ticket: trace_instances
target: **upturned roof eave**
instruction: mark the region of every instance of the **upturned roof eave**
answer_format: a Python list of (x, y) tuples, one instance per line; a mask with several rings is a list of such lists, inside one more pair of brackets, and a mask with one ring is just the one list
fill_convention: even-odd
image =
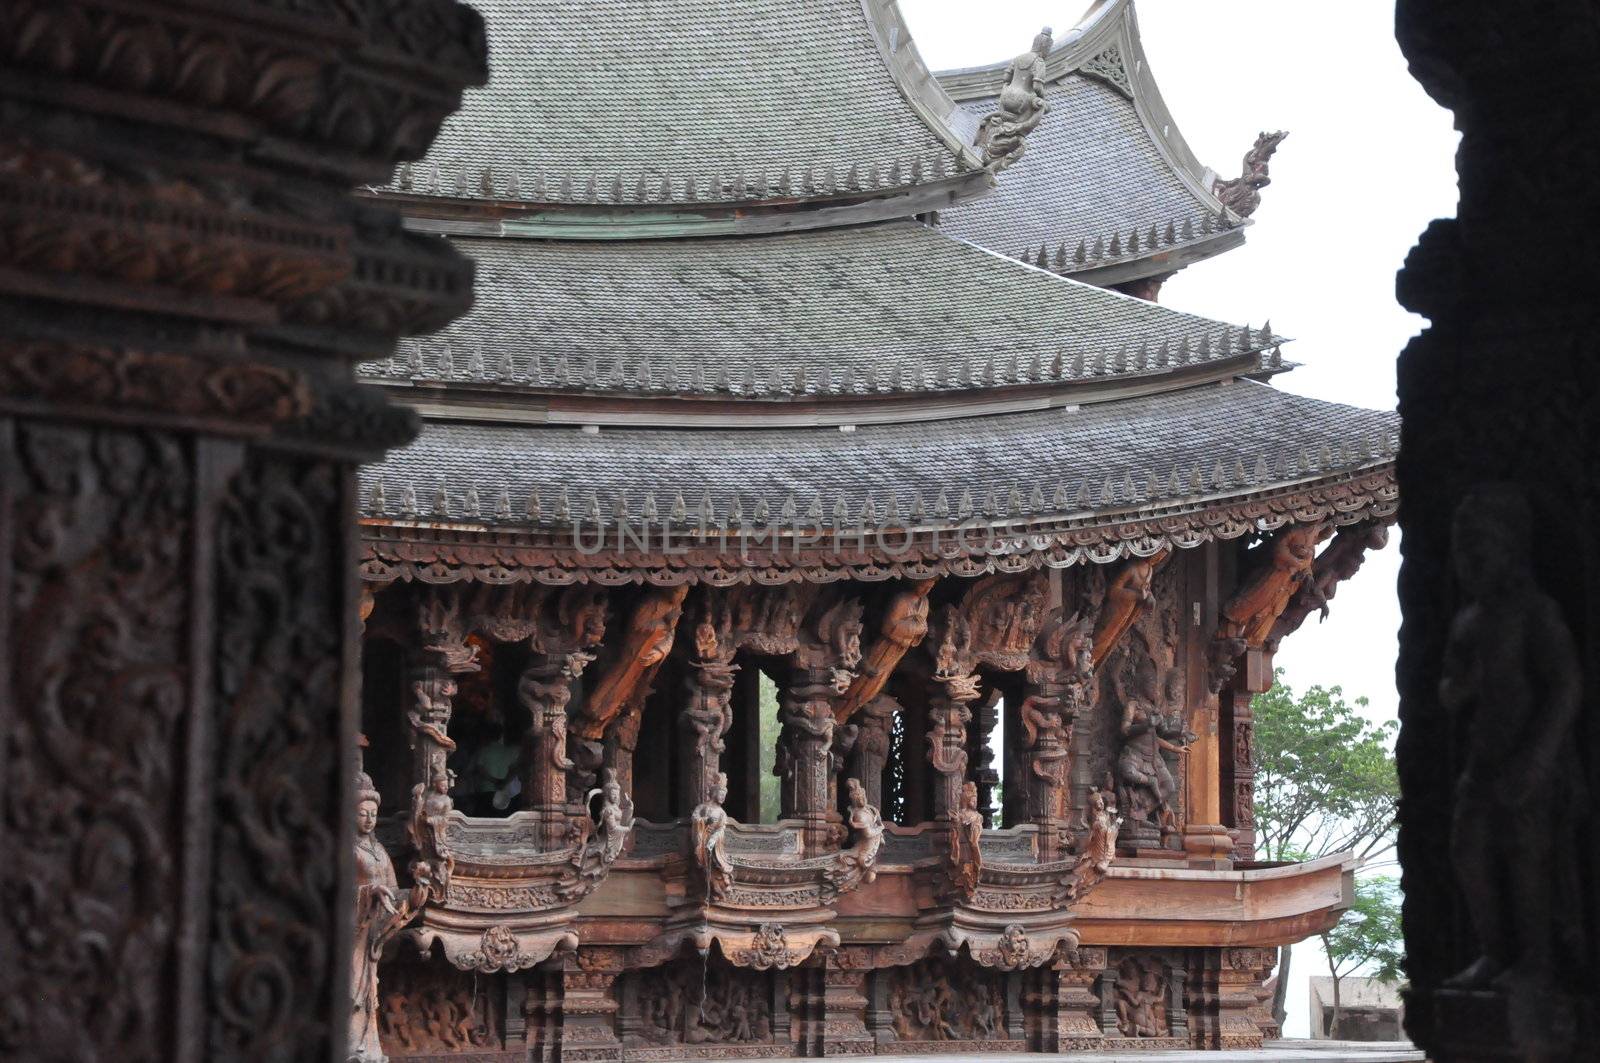
[(366, 194), (396, 205), (403, 211), (406, 226), (415, 231), (455, 236), (612, 241), (754, 235), (867, 225), (945, 210), (988, 194), (995, 186), (994, 175), (979, 167), (936, 180), (866, 194), (762, 201), (710, 201), (698, 206), (683, 204), (553, 203), (445, 198), (372, 188)]

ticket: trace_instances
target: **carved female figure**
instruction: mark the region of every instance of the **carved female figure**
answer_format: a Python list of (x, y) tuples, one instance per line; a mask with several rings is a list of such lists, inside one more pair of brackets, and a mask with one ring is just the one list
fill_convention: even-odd
[(835, 892), (842, 893), (876, 880), (875, 864), (884, 834), (883, 821), (879, 810), (868, 803), (865, 790), (858, 778), (847, 778), (846, 783), (849, 803), (848, 824), (855, 834), (853, 846), (839, 853), (835, 866), (828, 871), (828, 880)]
[(701, 804), (692, 812), (691, 821), (695, 861), (705, 877), (708, 899), (714, 901), (724, 896), (732, 883), (733, 865), (725, 843), (728, 817), (723, 807), (728, 791), (726, 774), (718, 772), (713, 801)]
[(1265, 549), (1269, 551), (1268, 559), (1255, 570), (1244, 585), (1222, 609), (1224, 634), (1243, 637), (1250, 646), (1259, 647), (1267, 639), (1280, 616), (1313, 572), (1317, 546), (1333, 533), (1329, 524), (1304, 524), (1289, 527), (1278, 533)]
[(363, 771), (357, 777), (355, 864), (356, 876), (355, 927), (351, 974), (351, 1013), (349, 1029), (349, 1060), (353, 1063), (387, 1063), (379, 1041), (380, 1002), (378, 980), (378, 962), (385, 944), (417, 914), (423, 897), (401, 895), (391, 858), (374, 835), (378, 816), (379, 796), (369, 776)]
[(981, 841), (984, 824), (982, 813), (978, 809), (977, 787), (973, 781), (967, 781), (962, 786), (960, 804), (955, 813), (950, 838), (951, 876), (957, 891), (969, 895), (978, 885), (981, 866)]

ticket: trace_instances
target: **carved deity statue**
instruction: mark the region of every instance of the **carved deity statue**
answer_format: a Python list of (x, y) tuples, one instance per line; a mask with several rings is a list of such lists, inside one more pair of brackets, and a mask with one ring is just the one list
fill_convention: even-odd
[(998, 100), (998, 109), (984, 118), (977, 135), (977, 145), (982, 149), (985, 165), (997, 173), (1021, 159), (1025, 150), (1025, 137), (1039, 125), (1049, 108), (1045, 95), (1046, 73), (1045, 59), (1053, 45), (1052, 31), (1047, 26), (1034, 40), (1030, 50), (1012, 61), (1006, 69), (1005, 82)]
[(1292, 525), (1277, 533), (1263, 549), (1267, 552), (1266, 561), (1259, 562), (1240, 588), (1222, 609), (1222, 634), (1228, 637), (1242, 637), (1250, 647), (1262, 647), (1281, 615), (1312, 574), (1318, 545), (1332, 534), (1332, 527), (1326, 523)]
[(1244, 157), (1241, 177), (1229, 180), (1215, 179), (1212, 192), (1227, 208), (1240, 217), (1249, 217), (1259, 208), (1261, 201), (1260, 190), (1270, 184), (1269, 164), (1279, 145), (1288, 135), (1286, 131), (1262, 132)]
[(950, 835), (950, 873), (953, 885), (960, 894), (969, 895), (977, 888), (981, 870), (981, 844), (984, 822), (978, 803), (977, 785), (969, 780), (962, 785), (959, 807), (955, 810)]
[(1576, 731), (1581, 712), (1582, 676), (1574, 640), (1558, 603), (1541, 589), (1528, 559), (1532, 527), (1525, 496), (1512, 485), (1489, 485), (1471, 492), (1455, 513), (1451, 554), (1461, 599), (1445, 648), (1439, 693), (1441, 704), (1464, 719), (1467, 734), (1464, 763), (1457, 784), (1451, 835), (1451, 858), (1483, 955), (1452, 980), (1452, 984), (1477, 987), (1492, 983), (1542, 991), (1568, 966), (1584, 943), (1561, 938), (1577, 933), (1573, 915), (1583, 908), (1576, 861), (1587, 802)]
[(705, 880), (708, 900), (715, 902), (725, 896), (732, 883), (733, 869), (732, 859), (728, 851), (726, 834), (729, 818), (723, 806), (727, 798), (728, 788), (726, 774), (718, 773), (712, 801), (704, 803), (694, 809), (691, 815), (692, 838), (695, 861)]
[(380, 1004), (377, 966), (385, 944), (419, 913), (424, 898), (421, 887), (414, 887), (409, 896), (400, 892), (391, 858), (374, 834), (377, 821), (380, 796), (364, 770), (357, 775), (355, 863), (355, 926), (350, 988), (352, 1008), (349, 1027), (349, 1062), (354, 1063), (387, 1063), (379, 1041)]
[(1179, 830), (1173, 800), (1178, 784), (1165, 754), (1186, 755), (1193, 737), (1184, 730), (1182, 718), (1160, 712), (1136, 695), (1126, 700), (1120, 726), (1123, 742), (1116, 761), (1121, 806), (1129, 818), (1138, 824), (1158, 830), (1163, 841)]

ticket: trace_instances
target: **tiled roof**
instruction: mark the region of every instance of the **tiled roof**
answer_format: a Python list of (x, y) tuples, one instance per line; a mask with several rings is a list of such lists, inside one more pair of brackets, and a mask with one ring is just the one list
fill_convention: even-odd
[[(1049, 112), (1028, 140), (1024, 157), (1005, 172), (995, 192), (942, 213), (946, 232), (1067, 275), (1114, 269), (1140, 276), (1168, 270), (1239, 243), (1241, 220), (1227, 213), (1209, 189), (1213, 176), (1194, 159), (1164, 104), (1140, 45), (1132, 1), (1102, 6), (1047, 59)], [(960, 102), (950, 122), (969, 141), (983, 116), (994, 108), (1003, 71), (997, 67), (945, 72), (935, 75)]]
[(941, 119), (951, 106), (923, 67), (893, 5), (884, 0), (787, 0), (600, 2), (590, 0), (477, 0), (489, 28), (492, 60), (489, 85), (467, 93), (463, 107), (447, 122), (424, 161), (397, 174), (393, 187), (415, 193), (553, 203), (696, 204), (772, 198), (801, 199), (933, 182), (976, 167), (978, 158), (953, 137)]
[(422, 381), (516, 390), (705, 394), (739, 398), (817, 397), (923, 391), (966, 391), (1008, 385), (1167, 374), (1187, 366), (1273, 350), (1283, 341), (1266, 329), (1231, 326), (1051, 275), (911, 221), (873, 226), (743, 238), (610, 242), (462, 239), (451, 242), (477, 262), (477, 302), (469, 315), (431, 338), (404, 342), (392, 359), (363, 367), (368, 378), (386, 382)]
[[(1031, 134), (1024, 157), (1007, 171), (995, 192), (942, 214), (942, 231), (1068, 275), (1130, 259), (1146, 257), (1207, 239), (1234, 223), (1220, 219), (1218, 204), (1195, 193), (1164, 160), (1130, 100), (1098, 78), (1069, 74), (1048, 86), (1050, 109), (1040, 127)], [(993, 109), (993, 100), (970, 100), (959, 104), (957, 128), (974, 130), (983, 116)]]
[(1243, 495), (1383, 464), (1392, 458), (1398, 441), (1398, 416), (1296, 396), (1251, 380), (1089, 406), (917, 424), (864, 425), (856, 429), (604, 429), (595, 434), (574, 428), (429, 422), (417, 441), (362, 471), (365, 516), (511, 526), (602, 519), (777, 523), (872, 524), (895, 514), (915, 520), (1098, 514)]

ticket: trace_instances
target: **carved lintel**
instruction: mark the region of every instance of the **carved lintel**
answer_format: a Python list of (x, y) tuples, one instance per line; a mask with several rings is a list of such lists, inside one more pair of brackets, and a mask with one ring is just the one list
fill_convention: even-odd
[(671, 651), (688, 586), (654, 589), (642, 596), (629, 619), (617, 656), (611, 660), (588, 695), (572, 729), (574, 734), (591, 741), (602, 740), (609, 724), (624, 710), (636, 690)]
[(836, 707), (835, 715), (838, 723), (843, 724), (880, 694), (897, 666), (909, 650), (921, 643), (928, 630), (928, 597), (937, 580), (914, 581), (891, 598), (879, 627), (877, 635), (864, 655), (858, 674)]
[(1097, 666), (1103, 663), (1153, 601), (1152, 584), (1154, 577), (1171, 556), (1171, 549), (1163, 549), (1149, 558), (1132, 558), (1122, 566), (1111, 580), (1094, 627), (1093, 642), (1093, 662)]
[(553, 955), (575, 952), (579, 942), (577, 932), (566, 927), (536, 931), (517, 931), (504, 924), (495, 924), (480, 931), (426, 926), (416, 933), (417, 943), (424, 952), (430, 950), (435, 942), (442, 943), (445, 957), (456, 968), (485, 974), (525, 970), (542, 963)]

